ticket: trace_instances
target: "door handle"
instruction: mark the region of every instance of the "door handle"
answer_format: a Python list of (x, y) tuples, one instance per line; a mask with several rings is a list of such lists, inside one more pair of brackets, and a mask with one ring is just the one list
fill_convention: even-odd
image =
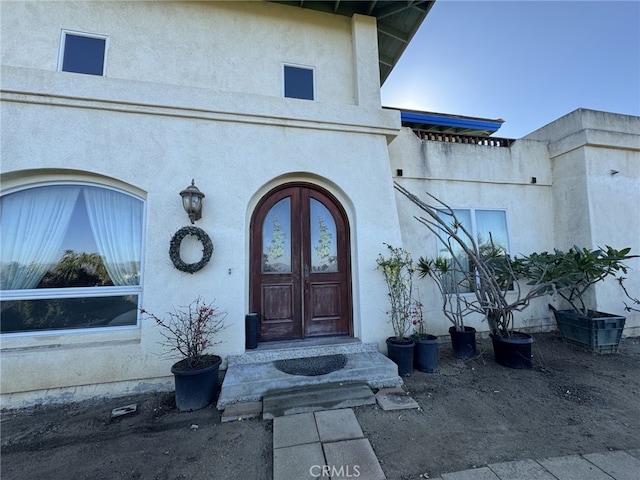
[(304, 265), (303, 270), (304, 281), (305, 289), (308, 289), (309, 287), (309, 267), (308, 265)]

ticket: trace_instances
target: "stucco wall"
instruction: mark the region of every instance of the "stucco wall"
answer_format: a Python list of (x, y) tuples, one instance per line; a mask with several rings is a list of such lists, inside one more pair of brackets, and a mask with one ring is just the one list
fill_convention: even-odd
[[(555, 243), (558, 248), (565, 249), (575, 245), (593, 248), (611, 246), (618, 249), (630, 247), (632, 254), (640, 255), (640, 137), (640, 117), (579, 109), (526, 136), (548, 141), (554, 181), (553, 195), (555, 216)], [(595, 287), (593, 299), (598, 310), (626, 316), (625, 335), (637, 335), (640, 331), (640, 311), (625, 311), (625, 303), (631, 306), (632, 302), (625, 298), (616, 280), (610, 278)], [(638, 298), (640, 290), (640, 257), (626, 262), (630, 270), (627, 274), (619, 273), (627, 278), (625, 285), (630, 294)]]
[(216, 91), (247, 93), (278, 97), (282, 96), (282, 62), (315, 67), (318, 102), (355, 104), (356, 93), (353, 80), (355, 63), (351, 53), (351, 20), (345, 17), (264, 2), (14, 2), (2, 2), (2, 65), (57, 71), (61, 29), (109, 36), (105, 76), (113, 78), (211, 89), (210, 96)]
[[(360, 16), (349, 19), (295, 8), (258, 3), (249, 8), (228, 3), (130, 4), (109, 1), (90, 9), (59, 2), (30, 2), (2, 7), (2, 171), (3, 193), (44, 181), (70, 179), (116, 186), (144, 198), (146, 208), (142, 304), (146, 310), (162, 315), (176, 305), (186, 305), (199, 294), (228, 311), (227, 324), (214, 351), (224, 357), (245, 351), (244, 318), (249, 306), (249, 222), (256, 203), (273, 186), (301, 179), (329, 189), (342, 203), (350, 222), (354, 336), (365, 342), (377, 341), (382, 345), (391, 332), (385, 318), (386, 298), (383, 279), (375, 270), (375, 260), (382, 242), (401, 243), (386, 142), (399, 132), (399, 113), (379, 108), (379, 82), (367, 80), (368, 72), (377, 72), (377, 49), (366, 43), (375, 37), (375, 22)], [(71, 400), (102, 394), (114, 395), (147, 389), (170, 388), (169, 368), (174, 359), (161, 357), (158, 329), (147, 319), (139, 327), (119, 331), (45, 335), (3, 335), (1, 387), (4, 405), (22, 405), (37, 402)], [(215, 247), (211, 262), (193, 276), (174, 269), (167, 252), (172, 234), (189, 223), (178, 194), (193, 179), (206, 196), (199, 226), (209, 234)], [(56, 72), (55, 63), (60, 28), (94, 31), (111, 35), (106, 78)], [(315, 65), (318, 101), (282, 99), (280, 73), (282, 60)], [(198, 261), (199, 243), (183, 242), (184, 261)], [(207, 43), (202, 51), (186, 52), (187, 46)], [(354, 47), (362, 54), (356, 63), (353, 58)], [(166, 60), (187, 56), (181, 64)]]
[[(631, 247), (631, 254), (640, 254), (640, 149), (640, 117), (579, 109), (514, 142), (509, 148), (419, 140), (407, 127), (390, 145), (392, 171), (398, 183), (427, 201), (427, 191), (454, 208), (506, 209), (512, 253), (518, 255), (577, 246), (592, 248), (609, 245), (615, 248)], [(429, 257), (436, 254), (436, 240), (413, 216), (420, 216), (420, 210), (401, 195), (396, 194), (404, 245), (416, 258), (422, 255)], [(624, 335), (628, 336), (640, 334), (640, 311), (625, 311), (625, 304), (639, 308), (627, 299), (614, 277), (598, 284), (593, 293), (594, 304), (598, 310), (627, 316)], [(440, 311), (439, 293), (431, 280), (419, 280), (418, 284), (430, 329), (438, 334), (445, 333), (449, 325)], [(553, 321), (547, 306), (551, 298), (542, 298), (535, 301), (517, 317), (517, 326), (532, 328), (553, 328)], [(630, 294), (638, 299), (640, 289), (640, 257), (626, 262), (629, 269), (625, 284)], [(482, 332), (489, 328), (477, 317), (471, 323)]]
[[(513, 254), (520, 255), (536, 250), (553, 248), (553, 234), (551, 188), (551, 170), (547, 154), (547, 145), (543, 142), (523, 140), (516, 141), (510, 148), (450, 143), (421, 140), (408, 128), (403, 128), (402, 132), (390, 145), (393, 174), (402, 169), (402, 176), (393, 179), (427, 203), (434, 204), (424, 193), (428, 192), (453, 208), (497, 209), (506, 211), (511, 249)], [(413, 217), (423, 216), (418, 208), (401, 194), (397, 193), (396, 200), (399, 213), (404, 245), (416, 260), (420, 256), (431, 257), (437, 256), (437, 239)], [(441, 312), (441, 298), (434, 282), (428, 278), (415, 281), (419, 290), (429, 331), (439, 335), (445, 334), (451, 325)], [(527, 310), (517, 315), (517, 326), (535, 330), (548, 329), (553, 322), (547, 306), (549, 299), (543, 298), (533, 302)], [(476, 328), (481, 332), (488, 332), (488, 327), (481, 317), (468, 317), (467, 324)], [(536, 183), (532, 183), (532, 177), (536, 177)]]

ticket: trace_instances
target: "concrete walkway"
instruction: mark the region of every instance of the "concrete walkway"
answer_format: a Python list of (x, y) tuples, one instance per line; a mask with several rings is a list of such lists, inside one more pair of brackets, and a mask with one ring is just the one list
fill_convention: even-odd
[(273, 418), (273, 480), (299, 480), (319, 478), (361, 478), (369, 480), (382, 480), (386, 478), (379, 464), (371, 445), (364, 435), (352, 409), (328, 410), (277, 417)]
[(527, 460), (490, 464), (486, 467), (440, 475), (442, 480), (638, 480), (640, 476), (640, 449), (629, 451), (610, 451), (602, 453), (556, 457), (538, 460)]
[[(273, 419), (273, 480), (300, 480), (318, 478), (325, 479), (361, 478), (369, 480), (381, 480), (386, 479), (369, 441), (365, 437), (352, 409), (327, 410), (277, 417)], [(486, 467), (444, 474), (435, 480), (640, 480), (640, 449), (629, 451), (614, 451), (581, 455), (574, 455), (536, 460), (528, 460), (491, 464)]]

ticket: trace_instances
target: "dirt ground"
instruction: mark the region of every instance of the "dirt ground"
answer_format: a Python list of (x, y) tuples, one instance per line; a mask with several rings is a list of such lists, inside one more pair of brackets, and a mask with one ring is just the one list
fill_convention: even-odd
[[(617, 355), (593, 355), (564, 342), (556, 332), (535, 335), (533, 369), (526, 371), (509, 369), (495, 364), (489, 339), (478, 342), (480, 355), (471, 361), (452, 358), (448, 342), (441, 343), (440, 366), (438, 373), (415, 372), (405, 380), (405, 387), (420, 406), (420, 410), (384, 411), (371, 405), (354, 409), (365, 434), (372, 445), (389, 480), (432, 478), (442, 473), (467, 469), (495, 462), (640, 448), (640, 338), (624, 338)], [(3, 480), (38, 479), (185, 479), (256, 480), (272, 478), (272, 423), (258, 419), (221, 423), (219, 413), (213, 406), (196, 412), (178, 412), (169, 393), (154, 394), (3, 412), (1, 419), (1, 475)], [(110, 419), (111, 409), (136, 402), (139, 412), (114, 420)]]

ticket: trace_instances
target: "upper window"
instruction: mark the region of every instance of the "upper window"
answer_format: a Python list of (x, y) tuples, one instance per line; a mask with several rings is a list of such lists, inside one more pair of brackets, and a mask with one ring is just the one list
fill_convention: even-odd
[(284, 96), (288, 98), (295, 98), (309, 100), (315, 100), (314, 72), (313, 68), (290, 65), (284, 65)]
[(140, 199), (115, 190), (93, 186), (76, 184), (72, 185), (50, 185), (32, 188), (5, 195), (0, 200), (0, 226), (2, 230), (0, 258), (0, 282), (2, 294), (0, 327), (2, 333), (29, 332), (137, 325), (137, 315), (141, 283), (143, 203)]
[[(492, 256), (510, 254), (507, 226), (506, 212), (502, 210), (458, 209), (452, 209), (459, 224), (467, 230), (475, 240), (481, 255)], [(472, 267), (463, 249), (452, 239), (447, 247), (440, 242), (438, 256), (448, 260), (452, 260), (451, 251), (454, 252), (456, 260), (451, 262), (452, 272), (448, 279), (447, 292), (452, 293), (466, 293), (471, 292), (471, 285), (468, 284)], [(441, 213), (441, 218), (451, 222), (454, 229), (453, 218), (445, 213)], [(460, 238), (465, 239), (465, 235), (460, 230)]]
[(69, 72), (103, 76), (105, 68), (107, 37), (102, 35), (87, 34), (63, 31), (61, 38), (61, 43), (59, 65), (59, 70)]

